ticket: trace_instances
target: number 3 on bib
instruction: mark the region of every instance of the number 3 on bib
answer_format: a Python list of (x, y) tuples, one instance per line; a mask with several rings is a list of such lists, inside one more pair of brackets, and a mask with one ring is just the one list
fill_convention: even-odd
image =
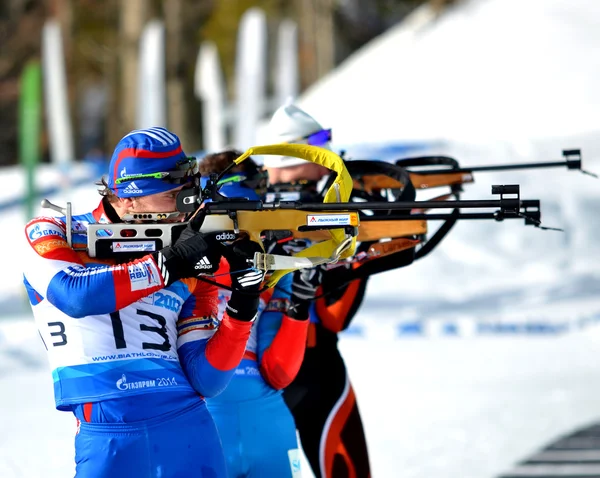
[[(136, 314), (148, 317), (156, 321), (158, 326), (151, 326), (144, 324), (139, 325), (141, 331), (157, 333), (163, 340), (163, 343), (143, 342), (142, 346), (143, 349), (157, 350), (165, 352), (169, 351), (171, 347), (167, 331), (165, 318), (155, 313), (138, 309)], [(110, 314), (115, 342), (116, 349), (122, 349), (127, 347), (123, 326), (119, 311), (115, 311)]]

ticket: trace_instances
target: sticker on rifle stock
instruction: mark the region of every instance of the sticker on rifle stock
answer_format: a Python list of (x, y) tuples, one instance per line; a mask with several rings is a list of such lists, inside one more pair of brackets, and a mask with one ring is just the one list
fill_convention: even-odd
[(307, 226), (355, 226), (357, 222), (355, 215), (351, 214), (325, 214), (321, 215), (307, 215)]
[(152, 252), (156, 250), (156, 245), (154, 241), (129, 241), (125, 242), (113, 242), (112, 247), (113, 252)]

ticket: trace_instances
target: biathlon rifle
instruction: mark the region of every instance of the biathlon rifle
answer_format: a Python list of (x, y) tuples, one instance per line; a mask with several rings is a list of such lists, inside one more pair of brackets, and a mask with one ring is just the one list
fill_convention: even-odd
[[(598, 178), (596, 174), (582, 169), (582, 159), (581, 150), (577, 149), (562, 150), (564, 161), (555, 161), (528, 163), (519, 163), (466, 167), (461, 167), (456, 159), (448, 156), (421, 156), (396, 160), (394, 164), (407, 170), (413, 186), (417, 189), (426, 189), (444, 186), (455, 186), (474, 182), (474, 173), (514, 170), (533, 169), (540, 169), (564, 167), (570, 170), (578, 170), (587, 175)], [(353, 186), (369, 192), (384, 189), (402, 188), (402, 183), (383, 174), (365, 172), (362, 176), (353, 175)], [(346, 162), (352, 176), (352, 168), (352, 163), (360, 163), (366, 160), (350, 160)], [(373, 162), (367, 159), (368, 164)]]
[[(426, 232), (426, 214), (410, 214), (411, 210), (444, 209), (452, 208), (471, 209), (494, 208), (494, 212), (473, 213), (473, 219), (496, 219), (524, 218), (527, 224), (539, 225), (539, 201), (524, 201), (520, 199), (518, 185), (492, 186), (492, 194), (499, 195), (500, 199), (460, 201), (417, 201), (385, 202), (381, 201), (349, 202), (352, 194), (352, 179), (342, 159), (331, 151), (313, 146), (292, 144), (279, 144), (251, 148), (233, 162), (233, 167), (252, 155), (282, 155), (298, 157), (324, 166), (333, 171), (335, 176), (324, 195), (323, 203), (304, 203), (297, 201), (276, 201), (272, 203), (224, 197), (218, 193), (218, 181), (229, 169), (212, 176), (203, 191), (198, 186), (181, 190), (177, 199), (178, 210), (189, 214), (186, 222), (165, 224), (156, 222), (169, 217), (164, 213), (143, 214), (125, 218), (136, 223), (92, 224), (87, 225), (87, 251), (90, 257), (116, 257), (120, 251), (127, 253), (148, 253), (170, 245), (175, 241), (189, 221), (200, 225), (200, 232), (222, 232), (222, 240), (233, 240), (243, 233), (262, 246), (262, 238), (267, 232), (290, 231), (294, 237), (304, 237), (319, 241), (292, 256), (255, 253), (254, 266), (263, 270), (275, 271), (268, 282), (270, 286), (275, 285), (282, 276), (295, 269), (330, 263), (353, 256), (357, 241), (377, 241), (383, 238), (401, 238)], [(398, 226), (408, 223), (414, 227), (409, 231)], [(42, 204), (65, 213), (63, 209), (46, 203)], [(67, 217), (68, 230), (71, 217)]]
[[(460, 187), (452, 187), (450, 193), (439, 196), (427, 202), (421, 202), (421, 207), (413, 208), (409, 218), (398, 225), (398, 236), (402, 236), (406, 239), (396, 239), (399, 248), (416, 247), (415, 259), (421, 258), (428, 254), (437, 246), (458, 220), (492, 219), (499, 221), (512, 218), (524, 218), (526, 225), (533, 225), (542, 229), (550, 229), (541, 226), (540, 200), (521, 200), (522, 209), (518, 212), (508, 213), (502, 209), (492, 212), (465, 212), (460, 209), (465, 203), (460, 201)], [(407, 205), (416, 198), (416, 188), (413, 182), (413, 175), (405, 168), (393, 163), (374, 160), (352, 160), (345, 163), (353, 182), (352, 200), (361, 201), (401, 202)], [(518, 186), (501, 189), (495, 186), (492, 190), (494, 194), (509, 194), (509, 189), (518, 199), (519, 191)], [(391, 221), (400, 219), (397, 211), (383, 211), (385, 218), (375, 218), (380, 221)], [(458, 162), (451, 158), (434, 157), (433, 161), (457, 168)], [(428, 220), (444, 220), (443, 224), (433, 233), (428, 233)], [(451, 213), (426, 213), (427, 210), (435, 207), (452, 209)], [(419, 165), (432, 161), (431, 157), (424, 158), (414, 158)], [(363, 221), (374, 220), (372, 216), (362, 217)], [(388, 243), (386, 250), (392, 250), (392, 245)], [(412, 241), (406, 240), (407, 236), (414, 236)], [(374, 242), (373, 247), (382, 247)], [(331, 176), (327, 185), (334, 179)], [(456, 201), (448, 201), (451, 197)], [(434, 206), (433, 201), (439, 204)]]
[[(435, 199), (447, 199), (452, 197), (458, 200), (465, 184), (474, 182), (474, 173), (483, 172), (564, 167), (570, 170), (579, 170), (583, 173), (598, 178), (595, 174), (582, 169), (582, 158), (580, 149), (562, 150), (564, 161), (503, 164), (462, 168), (456, 159), (446, 156), (423, 156), (398, 160), (394, 163), (366, 160), (353, 160), (345, 162), (352, 177), (355, 191), (362, 191), (363, 195), (378, 197), (384, 191), (396, 190), (403, 187), (409, 182), (414, 189), (419, 190), (449, 186), (450, 192)], [(416, 258), (421, 258), (430, 252), (450, 230), (459, 219), (486, 219), (489, 214), (464, 214), (458, 209), (454, 209), (450, 218), (434, 214), (427, 214), (427, 219), (441, 219), (445, 221), (438, 229), (417, 251)], [(541, 226), (539, 212), (539, 202), (527, 201), (523, 203), (529, 208), (527, 219), (542, 229), (561, 230)], [(405, 170), (407, 174), (401, 178), (393, 174), (386, 174), (379, 169), (394, 168), (383, 164), (392, 164)], [(373, 168), (373, 163), (378, 163), (377, 167)]]

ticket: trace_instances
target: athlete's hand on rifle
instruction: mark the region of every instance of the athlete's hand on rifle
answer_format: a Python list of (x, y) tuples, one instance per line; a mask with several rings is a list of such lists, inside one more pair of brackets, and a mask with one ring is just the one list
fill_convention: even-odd
[(227, 260), (230, 266), (230, 271), (232, 290), (231, 298), (229, 300), (226, 309), (229, 316), (236, 319), (246, 321), (251, 321), (255, 319), (258, 309), (260, 292), (265, 273), (254, 268), (253, 260), (255, 252), (262, 252), (261, 247), (257, 243), (245, 238), (235, 242), (224, 249), (223, 255)]
[(213, 273), (218, 269), (224, 246), (217, 238), (219, 232), (205, 233), (198, 232), (205, 214), (197, 214), (194, 219), (189, 222), (179, 237), (172, 245), (152, 254), (161, 272), (165, 285), (167, 286), (182, 278), (196, 277), (201, 274)]
[(317, 266), (309, 269), (301, 269), (294, 271), (293, 276), (290, 303), (287, 314), (290, 317), (297, 320), (308, 320), (310, 303), (315, 300), (318, 290), (321, 285), (323, 277), (323, 266)]

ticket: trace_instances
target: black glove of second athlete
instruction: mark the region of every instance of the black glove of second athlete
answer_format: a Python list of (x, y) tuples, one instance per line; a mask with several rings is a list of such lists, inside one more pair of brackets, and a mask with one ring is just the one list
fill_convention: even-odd
[(308, 320), (310, 303), (315, 300), (318, 290), (322, 282), (323, 274), (323, 266), (317, 266), (309, 269), (301, 269), (294, 271), (293, 276), (290, 303), (287, 314), (290, 317), (297, 320)]
[(218, 269), (221, 257), (225, 246), (216, 238), (221, 232), (201, 233), (195, 228), (200, 226), (191, 222), (186, 227), (172, 246), (166, 247), (152, 254), (161, 272), (166, 286), (167, 286), (182, 278), (196, 277), (204, 273), (213, 273)]
[(253, 268), (253, 260), (255, 252), (262, 252), (261, 247), (257, 243), (247, 239), (242, 239), (233, 243), (232, 245), (225, 248), (223, 255), (227, 260), (230, 266), (230, 273), (232, 285), (232, 293), (227, 305), (226, 310), (229, 316), (236, 319), (246, 321), (251, 321), (255, 319), (258, 310), (260, 293), (265, 272)]

